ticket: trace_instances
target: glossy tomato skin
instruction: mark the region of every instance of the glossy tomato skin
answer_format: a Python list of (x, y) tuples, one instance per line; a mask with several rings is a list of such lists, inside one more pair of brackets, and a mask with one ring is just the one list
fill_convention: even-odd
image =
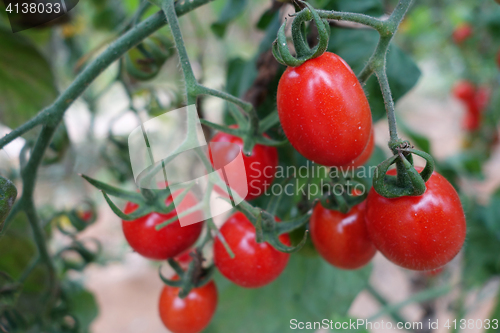
[[(435, 172), (426, 183), (426, 192), (420, 196), (411, 196), (389, 199), (381, 196), (372, 188), (369, 193), (367, 200), (366, 222), (370, 237), (376, 248), (387, 258), (394, 263), (405, 268), (415, 270), (432, 270), (443, 266), (454, 258), (460, 250), (464, 242), (466, 234), (466, 221), (459, 197), (452, 185), (441, 175)], [(396, 170), (390, 170), (388, 174), (394, 175)], [(423, 168), (417, 168), (418, 172)]]
[(370, 158), (373, 153), (375, 145), (374, 133), (373, 129), (370, 135), (370, 138), (367, 145), (361, 154), (355, 159), (350, 163), (343, 167), (341, 168), (345, 169), (348, 169), (353, 170), (351, 169), (356, 168), (364, 165)]
[(351, 208), (348, 213), (344, 214), (338, 211), (324, 208), (320, 203), (316, 205), (311, 216), (310, 225), (311, 238), (315, 247), (320, 255), (328, 262), (334, 266), (343, 269), (358, 269), (365, 265), (372, 259), (376, 252), (376, 249), (370, 239), (368, 233), (365, 223), (365, 201)]
[[(203, 222), (196, 223), (182, 227), (178, 220), (157, 231), (154, 227), (175, 216), (175, 210), (167, 214), (162, 214), (154, 212), (132, 221), (122, 221), (122, 227), (126, 240), (132, 248), (141, 255), (149, 259), (156, 260), (164, 260), (174, 257), (186, 250), (195, 243), (201, 233), (203, 226)], [(180, 204), (186, 207), (193, 207), (197, 202), (196, 198), (189, 192)], [(127, 214), (131, 213), (137, 209), (137, 204), (128, 202), (125, 207), (124, 212)], [(166, 206), (172, 202), (171, 195), (166, 201)], [(203, 214), (200, 212), (194, 212), (193, 214)]]
[(453, 40), (456, 44), (461, 44), (466, 40), (472, 36), (473, 31), (472, 27), (469, 24), (465, 23), (455, 28), (455, 29), (452, 36)]
[[(264, 194), (274, 180), (278, 163), (278, 153), (275, 147), (256, 144), (254, 147), (250, 156), (243, 155), (246, 176), (248, 187), (248, 193), (245, 198), (247, 200), (252, 200)], [(217, 159), (217, 163), (225, 165), (234, 159), (238, 152), (234, 151), (223, 146), (215, 145), (211, 145), (211, 161), (214, 155)], [(224, 142), (229, 142), (235, 144), (243, 150), (243, 140), (240, 138), (227, 133), (219, 132), (212, 138), (211, 143)], [(235, 126), (230, 127), (235, 128)]]
[[(214, 262), (221, 274), (234, 283), (240, 286), (248, 288), (257, 288), (269, 284), (279, 276), (285, 268), (289, 259), (289, 254), (278, 251), (266, 242), (258, 244), (255, 240), (256, 233), (255, 228), (242, 212), (238, 212), (229, 218), (221, 228), (220, 231), (231, 249), (235, 255), (234, 259), (231, 259), (224, 246), (217, 237), (214, 243)], [(284, 234), (279, 237), (282, 243), (289, 246), (291, 244), (288, 234)]]
[(198, 333), (204, 330), (208, 325), (216, 310), (218, 298), (217, 289), (214, 282), (212, 281), (199, 288), (194, 289), (182, 300), (178, 295), (180, 288), (165, 286), (160, 294), (159, 307), (160, 318), (169, 331), (173, 333)]
[(323, 55), (309, 60), (297, 67), (288, 67), (280, 79), (277, 94), (277, 105), (280, 121), (287, 137), (294, 148), (305, 157), (319, 164), (329, 166), (343, 166), (349, 164), (361, 154), (368, 143), (372, 126), (370, 107), (361, 85), (349, 65), (341, 57), (326, 51)]

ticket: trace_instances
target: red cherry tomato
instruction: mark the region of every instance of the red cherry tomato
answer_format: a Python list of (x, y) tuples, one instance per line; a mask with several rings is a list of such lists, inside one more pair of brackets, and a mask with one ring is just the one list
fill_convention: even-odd
[[(254, 147), (250, 156), (243, 155), (243, 159), (245, 167), (246, 178), (248, 186), (248, 193), (245, 199), (250, 200), (254, 199), (265, 193), (266, 189), (270, 186), (274, 179), (278, 162), (278, 153), (275, 147), (256, 144)], [(234, 146), (216, 145), (210, 145), (211, 160), (213, 165), (213, 159), (214, 157), (219, 165), (225, 165), (233, 160), (237, 155), (239, 151), (232, 148)], [(242, 151), (243, 148), (243, 140), (240, 138), (227, 133), (219, 132), (212, 138), (211, 143), (229, 142), (238, 145)], [(232, 177), (237, 177), (237, 175), (232, 175)], [(237, 126), (231, 126), (233, 129)]]
[(455, 85), (453, 89), (453, 93), (456, 98), (462, 101), (467, 102), (474, 100), (476, 92), (476, 90), (475, 85), (471, 82), (467, 80), (459, 80)]
[(350, 168), (350, 169), (359, 167), (365, 164), (370, 158), (373, 152), (375, 146), (374, 133), (373, 129), (370, 135), (370, 138), (367, 145), (361, 154), (354, 160), (349, 164), (348, 165), (343, 167), (344, 168)]
[[(237, 212), (228, 219), (221, 228), (220, 231), (231, 249), (235, 255), (234, 259), (231, 259), (224, 246), (217, 237), (214, 243), (214, 262), (221, 274), (234, 283), (242, 287), (253, 288), (261, 287), (270, 283), (280, 275), (287, 265), (289, 258), (289, 254), (278, 251), (269, 244), (265, 242), (260, 244), (255, 241), (256, 232), (255, 228), (243, 213)], [(291, 244), (288, 234), (284, 234), (279, 236), (280, 241), (284, 244), (289, 246)]]
[(481, 121), (482, 119), (482, 115), (474, 110), (477, 108), (473, 106), (473, 108), (469, 107), (469, 111), (467, 112), (463, 121), (463, 128), (468, 131), (472, 132), (480, 128)]
[[(426, 184), (426, 192), (420, 196), (408, 196), (390, 199), (381, 196), (372, 188), (369, 193), (367, 200), (366, 222), (368, 231), (371, 239), (377, 249), (392, 262), (402, 267), (414, 270), (431, 270), (441, 267), (453, 259), (460, 250), (464, 242), (466, 233), (466, 221), (459, 197), (452, 185), (441, 175), (434, 172)], [(394, 169), (387, 174), (396, 175)], [(416, 168), (420, 171), (423, 168)]]
[(174, 258), (181, 267), (185, 270), (187, 270), (189, 265), (193, 259), (190, 254), (191, 250), (190, 249), (182, 253)]
[[(144, 257), (155, 260), (164, 260), (174, 257), (189, 248), (198, 238), (202, 230), (203, 223), (196, 223), (182, 227), (178, 220), (157, 231), (155, 226), (164, 222), (175, 216), (177, 212), (173, 211), (167, 214), (162, 214), (154, 212), (132, 221), (122, 221), (122, 226), (125, 237), (132, 248)], [(181, 211), (196, 205), (197, 201), (193, 194), (188, 193), (181, 203), (180, 208)], [(138, 205), (134, 203), (128, 202), (125, 207), (124, 212), (127, 214), (131, 213), (137, 209)], [(166, 206), (172, 202), (172, 195), (166, 199)], [(202, 212), (194, 212), (190, 214), (199, 214), (203, 216)]]
[(334, 266), (344, 269), (357, 269), (365, 265), (372, 259), (377, 251), (369, 238), (365, 223), (365, 201), (351, 208), (348, 213), (344, 214), (338, 211), (326, 209), (321, 204), (317, 204), (314, 209), (310, 222), (310, 229), (312, 242), (319, 253), (324, 259)]
[(468, 24), (464, 23), (455, 28), (452, 35), (453, 41), (457, 44), (461, 44), (466, 40), (472, 36), (473, 31), (472, 27)]
[(194, 289), (182, 300), (178, 295), (180, 288), (165, 286), (162, 291), (159, 302), (159, 309), (160, 317), (167, 329), (173, 333), (198, 333), (204, 330), (209, 323), (213, 316), (216, 310), (218, 298), (217, 289), (213, 281), (199, 288)]
[(326, 52), (319, 57), (309, 60), (297, 67), (288, 67), (279, 82), (277, 94), (277, 105), (280, 121), (287, 137), (294, 148), (305, 157), (319, 164), (330, 166), (344, 166), (352, 162), (363, 152), (369, 140), (372, 124), (370, 108), (362, 87), (349, 65), (340, 57), (330, 52)]
[(92, 219), (93, 215), (94, 214), (92, 210), (81, 210), (83, 211), (78, 211), (77, 214), (79, 218), (85, 221), (90, 221)]

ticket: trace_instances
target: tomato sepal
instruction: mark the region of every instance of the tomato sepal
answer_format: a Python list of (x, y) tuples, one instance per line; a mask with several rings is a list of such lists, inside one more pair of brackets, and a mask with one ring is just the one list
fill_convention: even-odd
[(186, 271), (184, 271), (177, 261), (171, 258), (168, 259), (168, 263), (176, 273), (176, 276), (172, 279), (165, 278), (161, 271), (161, 267), (159, 267), (159, 276), (165, 285), (180, 288), (179, 297), (184, 298), (189, 294), (192, 289), (202, 287), (211, 281), (216, 268), (213, 264), (206, 268), (202, 267), (202, 264), (205, 260), (202, 255), (201, 250), (198, 248), (189, 254), (192, 258), (191, 262), (190, 262)]
[[(425, 183), (428, 181), (434, 170), (434, 161), (431, 155), (419, 150), (417, 150), (410, 146), (408, 142), (404, 141), (398, 146), (393, 148), (394, 155), (378, 165), (373, 178), (373, 187), (377, 193), (387, 198), (395, 198), (405, 196), (419, 196), (426, 192)], [(412, 154), (422, 157), (427, 161), (425, 167), (420, 173), (414, 168)], [(396, 164), (397, 172), (397, 176), (391, 176), (386, 174), (392, 164)]]

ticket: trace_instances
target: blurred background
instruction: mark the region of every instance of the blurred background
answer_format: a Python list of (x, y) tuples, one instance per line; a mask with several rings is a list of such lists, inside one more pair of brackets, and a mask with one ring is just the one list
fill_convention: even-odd
[[(288, 332), (291, 313), (307, 313), (311, 321), (320, 318), (369, 318), (374, 321), (403, 319), (411, 321), (500, 318), (497, 296), (500, 267), (500, 148), (498, 142), (498, 121), (500, 114), (500, 5), (492, 0), (416, 0), (402, 24), (390, 50), (387, 67), (402, 135), (421, 149), (430, 151), (437, 161), (438, 168), (459, 190), (467, 217), (468, 229), (465, 247), (459, 255), (440, 272), (414, 272), (397, 267), (378, 253), (370, 266), (355, 272), (334, 271), (320, 282), (313, 280), (293, 291), (300, 300), (291, 311), (285, 297), (270, 299), (242, 295), (224, 281), (217, 285), (221, 292), (220, 305), (209, 332)], [(87, 257), (69, 252), (61, 268), (61, 277), (68, 286), (69, 306), (81, 325), (81, 332), (107, 333), (166, 332), (158, 315), (157, 305), (162, 283), (158, 276), (159, 263), (152, 262), (133, 252), (124, 239), (120, 220), (107, 205), (100, 192), (82, 179), (79, 173), (128, 190), (136, 190), (128, 158), (127, 136), (142, 120), (182, 106), (184, 102), (182, 77), (175, 52), (168, 58), (151, 79), (143, 80), (123, 60), (110, 66), (68, 110), (39, 172), (35, 198), (47, 234), (50, 250), (56, 254), (77, 239), (96, 253), (100, 242), (100, 255)], [(71, 83), (82, 68), (121, 34), (140, 5), (139, 0), (82, 0), (67, 16), (45, 25), (12, 34), (2, 2), (0, 21), (0, 137), (23, 123), (49, 104)], [(261, 117), (275, 111), (276, 82), (284, 69), (270, 55), (269, 48), (284, 17), (293, 11), (293, 6), (286, 2), (263, 0), (215, 0), (180, 18), (181, 29), (196, 77), (206, 86), (222, 90), (254, 102)], [(330, 50), (345, 59), (357, 74), (375, 49), (378, 36), (374, 31), (356, 25), (331, 22)], [(0, 239), (0, 269), (18, 280), (36, 252), (26, 221), (19, 215)], [(372, 109), (377, 149), (370, 163), (376, 164), (389, 154), (387, 143), (389, 137), (383, 102), (375, 78), (371, 78), (365, 88)], [(0, 172), (14, 181), (20, 190), (19, 167), (30, 153), (36, 134), (36, 130), (16, 140), (0, 151)], [(315, 0), (309, 2), (317, 8), (359, 12), (379, 17), (389, 14), (398, 2), (390, 0)], [(46, 278), (39, 266), (28, 277), (14, 304), (20, 312), (37, 311), (37, 298)], [(197, 102), (202, 118), (218, 123), (229, 122), (225, 102), (213, 97), (204, 97)], [(72, 225), (68, 217), (57, 212), (88, 213), (92, 222), (76, 235), (68, 238), (64, 230)], [(299, 252), (297, 262), (287, 268), (285, 279), (293, 279), (302, 269), (301, 260), (318, 260)], [(280, 206), (283, 215), (293, 215), (294, 198)], [(474, 91), (474, 102), (464, 100), (459, 92), (468, 87)], [(280, 165), (291, 164), (290, 154), (280, 151)], [(143, 19), (159, 9), (151, 5), (142, 14)], [(464, 332), (484, 332), (484, 328), (473, 327), (460, 330)], [(327, 288), (330, 299), (322, 299), (321, 288)], [(168, 26), (158, 32), (171, 39)], [(0, 309), (13, 304), (0, 298)], [(244, 299), (239, 304), (230, 303), (231, 297)], [(274, 128), (270, 135), (280, 136), (280, 128)], [(390, 332), (399, 330), (373, 329), (370, 332)], [(322, 306), (322, 311), (313, 316), (315, 306)], [(116, 198), (115, 203), (123, 208), (125, 201)], [(277, 290), (277, 282), (265, 288)], [(439, 332), (449, 331), (441, 324)], [(164, 266), (164, 275), (172, 273)]]

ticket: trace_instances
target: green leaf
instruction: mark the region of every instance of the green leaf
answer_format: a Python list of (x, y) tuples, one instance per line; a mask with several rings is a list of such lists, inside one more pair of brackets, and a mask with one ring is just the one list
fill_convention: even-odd
[(16, 128), (29, 119), (55, 99), (57, 95), (57, 91), (54, 81), (54, 77), (51, 71), (49, 63), (42, 55), (26, 38), (19, 34), (14, 34), (4, 28), (0, 27), (0, 70), (0, 122), (12, 128)]
[(219, 37), (223, 37), (225, 33), (227, 26), (230, 22), (234, 20), (244, 11), (247, 4), (247, 0), (227, 0), (226, 4), (223, 9), (217, 21), (211, 25), (212, 31)]
[(262, 14), (256, 26), (259, 30), (266, 30), (266, 29), (272, 21), (276, 13), (276, 11), (271, 9), (268, 9)]
[[(377, 32), (369, 30), (358, 30), (332, 29), (332, 36), (330, 39), (328, 50), (335, 53), (344, 59), (351, 67), (356, 74), (361, 71), (376, 47), (379, 37)], [(407, 55), (397, 46), (392, 44), (389, 50), (387, 58), (387, 73), (389, 82), (393, 97), (395, 102), (410, 90), (417, 82), (420, 76), (420, 71), (411, 58)], [(385, 105), (376, 76), (372, 76), (365, 85), (365, 89), (370, 105), (374, 123), (385, 116)]]
[(218, 276), (217, 281), (220, 296), (218, 309), (214, 318), (206, 333), (219, 332), (245, 333), (250, 332), (282, 333), (290, 331), (290, 319), (296, 319), (300, 321), (320, 321), (325, 318), (329, 318), (334, 314), (345, 315), (357, 294), (366, 286), (371, 269), (370, 266), (360, 270), (352, 271), (345, 271), (334, 268), (320, 258), (292, 255), (286, 270), (277, 280), (265, 287), (257, 289), (248, 289), (239, 287)]

